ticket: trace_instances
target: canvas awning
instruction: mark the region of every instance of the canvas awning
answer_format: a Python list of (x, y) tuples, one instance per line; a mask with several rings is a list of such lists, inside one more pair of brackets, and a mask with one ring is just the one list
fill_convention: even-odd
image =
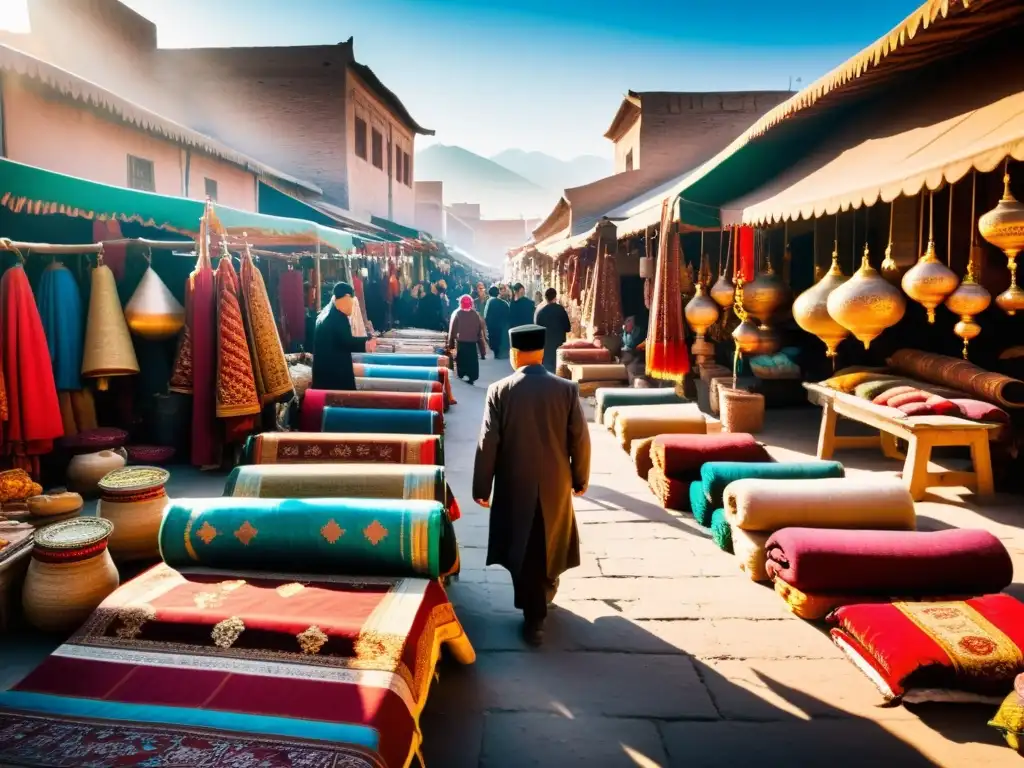
[[(39, 215), (55, 214), (91, 219), (131, 222), (195, 237), (205, 210), (205, 202), (107, 185), (0, 158), (0, 204), (17, 213), (23, 212)], [(214, 204), (215, 214), (229, 234), (245, 235), (250, 245), (279, 246), (320, 245), (343, 253), (354, 248), (353, 237), (348, 233), (306, 220), (274, 216), (245, 211)]]
[(576, 248), (583, 248), (594, 235), (596, 230), (596, 225), (589, 230), (574, 236), (569, 235), (569, 229), (535, 244), (533, 249), (552, 258), (556, 258), (566, 252)]
[(371, 224), (381, 228), (390, 233), (406, 239), (428, 243), (433, 241), (431, 235), (414, 228), (403, 225), (383, 217), (371, 216)]
[(673, 210), (677, 220), (681, 223), (684, 231), (692, 231), (705, 229), (720, 230), (719, 210), (715, 208), (695, 203), (685, 199), (685, 191), (695, 170), (689, 170), (659, 185), (608, 213), (607, 217), (616, 223), (619, 238), (643, 232), (649, 228), (660, 226), (663, 200), (670, 199), (677, 201)]
[(918, 87), (894, 91), (857, 114), (853, 120), (827, 138), (794, 166), (753, 192), (722, 206), (723, 220), (728, 224), (763, 224), (818, 217), (918, 193), (923, 189), (936, 190), (946, 183), (957, 182), (973, 169), (983, 172), (993, 171), (1007, 157), (1024, 160), (1024, 68), (1017, 66), (1000, 67), (1000, 59), (979, 62), (968, 71), (961, 71), (927, 89)]

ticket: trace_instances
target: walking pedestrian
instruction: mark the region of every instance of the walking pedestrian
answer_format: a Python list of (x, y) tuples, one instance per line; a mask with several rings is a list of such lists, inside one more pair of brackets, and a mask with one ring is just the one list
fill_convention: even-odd
[(536, 308), (534, 302), (526, 296), (526, 290), (522, 283), (516, 283), (512, 288), (512, 301), (510, 305), (510, 314), (509, 323), (510, 327), (516, 327), (533, 323)]
[(483, 320), (475, 310), (472, 296), (465, 295), (460, 298), (460, 308), (452, 313), (446, 348), (455, 350), (456, 371), (459, 378), (467, 380), (472, 386), (479, 377), (479, 361), (486, 356), (485, 330)]
[(550, 372), (554, 373), (556, 369), (557, 350), (565, 342), (567, 335), (571, 330), (571, 322), (565, 309), (557, 301), (557, 291), (553, 288), (548, 288), (545, 292), (546, 303), (537, 309), (535, 317), (535, 324), (544, 327), (546, 333), (544, 346), (543, 365)]
[(508, 303), (499, 297), (499, 288), (493, 285), (489, 290), (489, 297), (484, 307), (483, 318), (487, 327), (487, 341), (494, 354), (495, 359), (502, 359), (507, 356), (507, 335), (509, 327), (509, 313), (510, 309)]

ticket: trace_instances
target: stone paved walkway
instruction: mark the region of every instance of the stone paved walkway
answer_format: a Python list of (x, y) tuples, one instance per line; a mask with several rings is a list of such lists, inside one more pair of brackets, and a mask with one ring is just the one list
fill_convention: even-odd
[[(428, 768), (525, 768), (532, 766), (607, 768), (695, 768), (699, 766), (986, 766), (1019, 765), (1019, 760), (985, 724), (994, 709), (983, 706), (882, 707), (874, 686), (845, 659), (820, 629), (789, 614), (771, 589), (751, 582), (691, 519), (664, 511), (634, 472), (629, 458), (605, 430), (591, 425), (594, 454), (590, 492), (577, 502), (584, 563), (563, 577), (556, 610), (549, 617), (544, 648), (534, 651), (519, 640), (520, 615), (513, 610), (511, 585), (505, 570), (485, 567), (488, 513), (471, 502), (470, 481), (486, 383), (508, 373), (508, 362), (487, 361), (477, 387), (457, 383), (458, 402), (448, 417), (446, 444), (450, 482), (462, 505), (463, 517), (457, 524), (464, 571), (449, 593), (479, 656), (472, 668), (445, 659), (422, 720)], [(1024, 574), (1024, 534), (1017, 525), (1019, 499), (977, 511), (951, 497), (953, 503), (931, 500), (918, 506), (921, 529), (979, 525), (994, 531), (1012, 548), (1019, 576)], [(779, 458), (812, 454), (819, 413), (809, 408), (771, 416), (764, 437)], [(840, 456), (855, 472), (897, 469), (867, 451)]]

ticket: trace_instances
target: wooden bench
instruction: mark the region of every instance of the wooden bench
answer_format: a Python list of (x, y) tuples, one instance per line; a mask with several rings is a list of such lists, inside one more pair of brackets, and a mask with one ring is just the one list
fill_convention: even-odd
[[(972, 421), (950, 416), (908, 416), (897, 409), (881, 406), (818, 384), (804, 383), (810, 402), (823, 407), (817, 450), (818, 459), (831, 459), (837, 449), (879, 447), (886, 457), (904, 460), (903, 481), (915, 501), (923, 499), (929, 487), (950, 486), (967, 486), (980, 498), (986, 498), (995, 493), (989, 443), (996, 435), (1000, 425)], [(928, 471), (933, 447), (960, 446), (970, 448), (973, 471)], [(835, 429), (840, 416), (879, 430), (878, 436), (838, 436)], [(905, 440), (909, 450), (904, 455), (899, 448), (897, 440)]]

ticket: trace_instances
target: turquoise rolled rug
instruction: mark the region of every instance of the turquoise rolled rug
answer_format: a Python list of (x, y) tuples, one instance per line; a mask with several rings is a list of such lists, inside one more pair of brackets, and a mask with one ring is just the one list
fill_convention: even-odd
[(713, 540), (718, 547), (729, 554), (733, 554), (732, 531), (731, 527), (727, 519), (723, 508), (718, 508), (712, 513), (710, 523), (710, 528)]
[(336, 407), (328, 406), (323, 409), (322, 431), (337, 433), (381, 433), (406, 434), (442, 434), (442, 424), (440, 415), (433, 411)]
[(441, 539), (447, 517), (441, 504), (433, 501), (376, 499), (317, 499), (303, 500), (218, 498), (214, 499), (181, 499), (168, 505), (159, 533), (160, 555), (170, 567), (200, 567), (268, 572), (437, 577), (445, 575), (441, 554)]
[(385, 365), (373, 363), (354, 363), (355, 376), (363, 378), (389, 378), (413, 380), (442, 381), (442, 375), (438, 367), (418, 366), (409, 366)]
[(689, 493), (690, 509), (696, 522), (706, 528), (710, 525), (712, 509), (704, 492), (704, 487), (702, 481), (693, 481), (689, 487)]

